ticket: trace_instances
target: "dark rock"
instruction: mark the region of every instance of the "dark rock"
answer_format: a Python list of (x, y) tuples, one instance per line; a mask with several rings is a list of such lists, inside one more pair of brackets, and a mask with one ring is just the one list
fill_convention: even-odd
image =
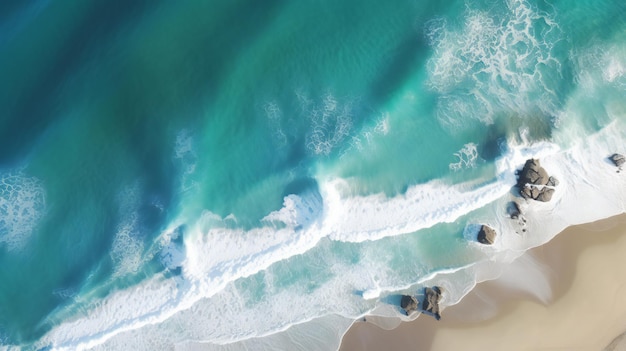
[(440, 313), (439, 307), (439, 303), (441, 298), (442, 289), (436, 286), (432, 288), (427, 287), (424, 289), (424, 293), (423, 310), (431, 314), (438, 320), (441, 318)]
[(518, 177), (517, 187), (519, 191), (520, 196), (526, 199), (532, 199), (545, 202), (550, 201), (555, 190), (552, 188), (559, 184), (558, 179), (552, 176), (549, 176), (545, 169), (541, 167), (539, 160), (535, 159), (529, 159), (526, 162), (522, 170), (517, 173)]
[(401, 299), (401, 308), (405, 310), (406, 314), (408, 315), (412, 312), (417, 310), (418, 306), (418, 302), (416, 298), (412, 296), (404, 295), (403, 295)]
[(521, 190), (520, 193), (521, 196), (525, 199), (532, 198), (531, 188), (529, 187), (524, 186)]
[(536, 200), (537, 198), (540, 194), (540, 189), (536, 187), (531, 187), (531, 197)]
[(615, 166), (620, 167), (626, 162), (626, 157), (623, 155), (616, 153), (612, 155), (608, 158), (614, 163)]
[(509, 215), (511, 219), (517, 219), (522, 215), (521, 210), (518, 203), (514, 201), (512, 201), (507, 204), (507, 212)]
[(554, 189), (550, 188), (544, 187), (539, 193), (535, 200), (545, 202), (549, 202), (551, 199), (555, 191)]
[(554, 187), (559, 185), (559, 182), (557, 178), (552, 176), (550, 176), (548, 180), (547, 186), (552, 186)]
[(478, 233), (477, 238), (478, 242), (482, 243), (483, 244), (490, 245), (494, 243), (496, 237), (496, 233), (495, 230), (486, 225), (482, 225)]
[(548, 174), (543, 167), (542, 168), (538, 159), (530, 159), (526, 161), (526, 162), (522, 170), (518, 175), (518, 186), (522, 187), (526, 185), (526, 184), (545, 185), (547, 184), (549, 178)]

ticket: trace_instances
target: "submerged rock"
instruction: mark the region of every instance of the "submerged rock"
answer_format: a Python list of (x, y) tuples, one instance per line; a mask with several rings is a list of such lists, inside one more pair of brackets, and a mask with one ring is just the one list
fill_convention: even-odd
[(626, 162), (626, 157), (623, 155), (616, 153), (612, 155), (608, 158), (614, 163), (615, 166), (620, 167)]
[(486, 225), (482, 225), (478, 233), (477, 238), (478, 242), (482, 243), (483, 244), (490, 245), (494, 243), (495, 241), (496, 235), (497, 235), (495, 230), (490, 227)]
[(439, 303), (441, 298), (442, 290), (440, 287), (436, 286), (431, 288), (427, 286), (424, 290), (423, 310), (431, 314), (438, 320), (441, 318), (440, 313), (439, 307)]
[(408, 315), (414, 311), (416, 311), (418, 307), (418, 302), (416, 298), (412, 296), (404, 295), (403, 295), (401, 299), (401, 308), (405, 310), (406, 314)]
[(507, 212), (509, 215), (511, 219), (518, 219), (522, 214), (521, 210), (518, 203), (514, 201), (512, 201), (507, 204)]

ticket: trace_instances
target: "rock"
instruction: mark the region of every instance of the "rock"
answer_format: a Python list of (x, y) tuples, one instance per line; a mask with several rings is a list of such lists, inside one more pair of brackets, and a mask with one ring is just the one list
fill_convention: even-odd
[(412, 296), (404, 295), (403, 295), (401, 299), (401, 308), (405, 310), (406, 314), (408, 315), (414, 311), (416, 311), (418, 307), (418, 302), (416, 298)]
[(442, 288), (436, 286), (432, 288), (426, 287), (424, 293), (423, 310), (431, 314), (438, 320), (441, 318), (439, 308), (439, 302), (441, 298)]
[(518, 186), (522, 187), (527, 184), (546, 185), (548, 182), (549, 177), (548, 174), (543, 167), (542, 168), (538, 159), (530, 159), (526, 161), (526, 162), (522, 170), (519, 174), (518, 181)]
[(555, 191), (554, 189), (550, 188), (544, 187), (539, 193), (537, 197), (535, 198), (534, 199), (538, 201), (546, 202), (550, 201)]
[(559, 185), (559, 182), (557, 178), (552, 176), (550, 176), (547, 183), (547, 186), (552, 186), (554, 187)]
[(518, 203), (514, 201), (512, 201), (507, 204), (507, 212), (509, 215), (511, 219), (517, 219), (522, 215), (521, 210)]
[(540, 193), (540, 189), (536, 187), (531, 187), (531, 197), (536, 200)]
[(482, 225), (478, 233), (477, 238), (478, 242), (482, 243), (483, 244), (490, 245), (494, 243), (496, 237), (496, 233), (495, 230), (486, 225)]
[(556, 187), (559, 183), (558, 178), (549, 175), (541, 166), (539, 160), (535, 159), (529, 159), (526, 162), (522, 170), (518, 172), (518, 181), (517, 186), (520, 196), (526, 199), (531, 199), (545, 202), (550, 201), (555, 191), (552, 187)]
[(532, 198), (531, 188), (529, 187), (524, 186), (521, 190), (520, 193), (521, 196), (525, 199)]
[(620, 167), (626, 162), (626, 157), (623, 155), (616, 153), (612, 155), (608, 158), (614, 163), (615, 166)]
[(526, 186), (520, 191), (520, 195), (527, 200), (529, 198), (537, 201), (548, 202), (550, 201), (555, 191), (554, 189), (549, 187), (545, 187), (541, 188), (533, 186)]

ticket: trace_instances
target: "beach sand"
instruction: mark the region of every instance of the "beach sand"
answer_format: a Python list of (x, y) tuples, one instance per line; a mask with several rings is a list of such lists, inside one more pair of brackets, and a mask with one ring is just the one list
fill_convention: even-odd
[(552, 288), (552, 296), (546, 304), (531, 293), (508, 288), (499, 280), (480, 283), (459, 304), (445, 308), (440, 321), (422, 314), (416, 321), (404, 323), (392, 330), (384, 330), (369, 322), (355, 322), (344, 337), (340, 350), (344, 351), (363, 350), (389, 351), (420, 350), (581, 350), (626, 350), (626, 307), (626, 214), (592, 223), (569, 227), (548, 243), (528, 251), (524, 256), (544, 271)]

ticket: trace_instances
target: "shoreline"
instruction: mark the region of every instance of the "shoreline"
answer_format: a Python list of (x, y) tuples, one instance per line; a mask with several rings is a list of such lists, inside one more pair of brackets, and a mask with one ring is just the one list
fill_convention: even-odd
[[(626, 274), (620, 272), (620, 268), (626, 266), (626, 215), (622, 213), (599, 221), (567, 227), (546, 244), (531, 249), (510, 266), (508, 277), (524, 275), (533, 280), (526, 289), (510, 285), (506, 273), (498, 279), (477, 284), (459, 303), (444, 309), (440, 322), (424, 314), (409, 322), (403, 322), (395, 329), (385, 330), (372, 323), (356, 321), (343, 336), (339, 350), (343, 351), (360, 350), (450, 350), (454, 349), (473, 350), (495, 349), (524, 350), (532, 349), (615, 350), (608, 346), (615, 341), (624, 347), (626, 327), (626, 300), (618, 298), (626, 293)], [(548, 297), (541, 290), (541, 279), (536, 279), (538, 274), (542, 275), (548, 284)]]

